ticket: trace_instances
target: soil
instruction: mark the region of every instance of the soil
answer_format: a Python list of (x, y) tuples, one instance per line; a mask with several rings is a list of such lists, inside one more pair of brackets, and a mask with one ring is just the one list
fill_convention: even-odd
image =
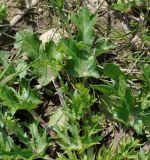
[[(48, 4), (46, 0), (40, 0), (38, 4), (39, 5), (37, 5), (25, 15), (23, 17), (21, 21), (17, 23), (17, 25), (13, 28), (16, 32), (17, 31), (21, 29), (27, 29), (27, 28), (37, 32), (40, 34), (41, 34), (47, 31), (51, 28), (53, 28), (55, 21), (55, 20), (51, 18), (54, 18), (51, 12), (51, 9), (48, 8)], [(122, 31), (122, 28), (120, 24), (120, 21), (115, 18), (113, 14), (114, 13), (109, 12), (107, 4), (102, 0), (86, 0), (85, 2), (84, 0), (84, 5), (86, 5), (92, 13), (98, 12), (99, 21), (98, 22), (102, 29), (102, 32), (105, 33), (105, 32), (109, 27), (111, 22), (111, 26), (117, 30), (120, 29), (118, 30)], [(22, 1), (18, 0), (5, 0), (6, 4), (8, 8), (8, 15), (7, 19), (9, 23), (15, 15), (20, 14), (18, 13), (26, 7), (25, 0)], [(76, 1), (77, 2), (79, 0), (75, 0), (72, 2)], [(83, 1), (81, 0), (79, 1), (83, 3)], [(72, 6), (74, 5), (72, 4), (71, 4)]]

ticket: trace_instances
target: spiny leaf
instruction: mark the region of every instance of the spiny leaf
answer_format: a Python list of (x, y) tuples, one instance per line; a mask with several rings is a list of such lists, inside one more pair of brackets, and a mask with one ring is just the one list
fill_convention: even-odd
[(37, 107), (37, 105), (41, 103), (40, 99), (38, 97), (37, 93), (29, 88), (29, 86), (23, 86), (22, 84), (21, 88), (21, 92), (20, 93), (16, 91), (11, 87), (5, 86), (0, 86), (0, 97), (1, 101), (0, 103), (3, 105), (8, 107), (12, 112), (13, 113), (14, 113), (18, 110), (21, 109), (25, 109), (30, 111), (31, 110)]
[(96, 144), (101, 140), (101, 136), (96, 136), (95, 134), (100, 131), (99, 125), (100, 119), (98, 116), (92, 116), (92, 118), (87, 123), (87, 120), (85, 120), (86, 122), (85, 123), (83, 122), (84, 127), (82, 129), (83, 133), (84, 134), (80, 135), (80, 126), (77, 120), (78, 120), (82, 119), (89, 108), (93, 103), (94, 101), (93, 97), (91, 97), (89, 93), (89, 89), (85, 88), (82, 84), (76, 84), (77, 90), (75, 91), (71, 100), (72, 102), (66, 106), (64, 108), (62, 111), (63, 113), (67, 118), (65, 122), (66, 125), (64, 126), (63, 124), (60, 128), (57, 124), (54, 126), (54, 130), (56, 131), (58, 138), (59, 136), (58, 143), (61, 147), (62, 148), (67, 151), (77, 151), (80, 153), (82, 153), (87, 149)]
[(89, 89), (85, 88), (80, 84), (77, 84), (78, 90), (75, 91), (72, 97), (72, 101), (70, 105), (71, 109), (73, 114), (75, 115), (76, 119), (80, 119), (94, 102), (95, 101), (94, 97), (90, 96), (89, 91)]
[(12, 150), (11, 152), (4, 151), (0, 151), (0, 159), (8, 159), (6, 160), (10, 159), (8, 160), (21, 159), (28, 159), (32, 158), (33, 154), (31, 150), (27, 149), (14, 149), (16, 150)]
[(3, 129), (5, 128), (0, 126), (0, 151), (3, 151), (1, 150), (10, 152), (11, 150), (15, 145), (11, 137), (8, 135), (6, 130)]
[(25, 144), (26, 146), (29, 142), (29, 137), (28, 139), (27, 135), (18, 123), (17, 119), (16, 121), (12, 116), (7, 116), (7, 119), (4, 120), (5, 126), (7, 129), (8, 132), (9, 130), (9, 134), (13, 134), (12, 133), (16, 135), (18, 137), (19, 141)]
[(38, 126), (37, 124), (33, 123), (34, 124), (30, 124), (29, 128), (32, 136), (30, 143), (30, 145), (32, 148), (34, 152), (36, 152), (37, 155), (42, 155), (46, 154), (44, 153), (47, 148), (47, 147), (51, 145), (49, 137), (48, 139), (47, 136), (46, 130), (45, 130), (41, 132), (39, 131)]
[(48, 124), (51, 126), (56, 126), (57, 125), (58, 126), (60, 130), (66, 126), (68, 121), (68, 118), (64, 113), (62, 109), (57, 109), (57, 111), (53, 113), (53, 114), (50, 118), (50, 120)]
[(66, 40), (62, 40), (61, 43), (61, 49), (67, 54), (68, 58), (67, 63), (66, 61), (65, 69), (68, 73), (69, 74), (78, 77), (92, 77), (99, 78), (99, 73), (96, 65), (95, 58), (93, 55), (85, 50), (80, 50), (78, 49), (76, 41), (75, 41), (71, 39)]
[(77, 39), (78, 41), (82, 41), (87, 45), (92, 45), (94, 40), (95, 36), (94, 37), (93, 27), (96, 23), (97, 17), (94, 15), (90, 15), (90, 13), (87, 8), (83, 7), (79, 12), (78, 14), (73, 15), (71, 19), (74, 24), (78, 27), (78, 31), (79, 31)]

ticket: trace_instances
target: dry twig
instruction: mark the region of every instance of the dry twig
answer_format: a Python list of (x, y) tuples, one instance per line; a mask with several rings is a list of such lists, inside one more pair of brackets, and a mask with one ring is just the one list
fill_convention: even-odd
[(32, 0), (31, 3), (26, 6), (26, 8), (17, 15), (14, 17), (13, 18), (10, 22), (10, 24), (12, 27), (16, 25), (23, 17), (26, 13), (36, 5), (37, 5), (37, 4), (39, 0)]

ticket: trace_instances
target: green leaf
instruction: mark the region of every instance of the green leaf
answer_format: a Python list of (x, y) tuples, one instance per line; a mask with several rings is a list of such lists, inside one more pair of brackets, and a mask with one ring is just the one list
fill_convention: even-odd
[(143, 68), (143, 78), (146, 83), (147, 88), (148, 86), (149, 92), (150, 90), (150, 65), (146, 64), (145, 64)]
[(126, 95), (126, 87), (127, 87), (124, 75), (119, 75), (118, 80), (119, 78), (119, 83), (117, 91), (117, 95), (122, 99), (124, 99), (124, 98)]
[(63, 10), (63, 5), (65, 1), (66, 0), (50, 0), (50, 3), (54, 6), (52, 7), (57, 8), (57, 6), (60, 11), (61, 11), (62, 8)]
[[(62, 154), (58, 153), (58, 157), (57, 160), (70, 160), (71, 159), (71, 160), (76, 160), (80, 158), (77, 158), (77, 156), (75, 152), (68, 151), (66, 154), (67, 154), (67, 157)], [(67, 158), (67, 157), (69, 157)]]
[(140, 100), (141, 102), (141, 106), (142, 110), (144, 110), (150, 107), (150, 94), (148, 93), (149, 94), (144, 95), (146, 94), (143, 94)]
[(126, 1), (118, 0), (120, 1), (116, 1), (118, 2), (113, 4), (113, 9), (118, 10), (122, 12), (127, 12), (131, 9), (132, 5), (130, 1), (128, 1), (130, 2)]
[(34, 60), (38, 58), (39, 58), (39, 48), (41, 43), (37, 37), (36, 34), (29, 30), (20, 30), (22, 31), (18, 31), (15, 37), (16, 39), (15, 45), (14, 43), (15, 48), (19, 50), (21, 54), (23, 54), (27, 56), (31, 59)]
[(118, 80), (119, 76), (122, 75), (123, 75), (123, 73), (118, 66), (115, 65), (110, 63), (111, 64), (105, 64), (104, 67), (104, 74), (111, 79), (116, 80)]
[(78, 45), (75, 40), (69, 39), (67, 40), (61, 40), (60, 44), (61, 46), (61, 50), (66, 53), (67, 59), (66, 65), (65, 66), (65, 70), (66, 70), (68, 74), (78, 77), (92, 77), (99, 78), (99, 73), (96, 64), (94, 55), (93, 55), (85, 50), (79, 50), (77, 46)]
[[(56, 133), (57, 133), (58, 139), (57, 143), (61, 146), (61, 148), (68, 152), (69, 151), (76, 151), (80, 153), (82, 153), (87, 149), (96, 144), (101, 140), (101, 136), (97, 136), (96, 133), (100, 132), (100, 128), (99, 126), (101, 121), (101, 117), (93, 115), (90, 116), (90, 119), (84, 120), (82, 127), (83, 134), (80, 134), (81, 132), (80, 124), (78, 122), (83, 119), (84, 119), (84, 115), (86, 115), (86, 113), (89, 113), (91, 105), (93, 104), (95, 100), (89, 93), (89, 89), (85, 88), (82, 84), (77, 84), (76, 86), (77, 88), (74, 93), (71, 99), (71, 102), (68, 102), (65, 107), (61, 110), (61, 114), (68, 118), (66, 120), (65, 118), (65, 123), (59, 127), (59, 121), (58, 122), (58, 126), (57, 124), (53, 127)], [(60, 120), (59, 118), (60, 121), (62, 117), (59, 114)]]
[(58, 73), (57, 68), (54, 67), (49, 64), (51, 62), (49, 62), (45, 60), (38, 60), (38, 62), (37, 60), (35, 64), (34, 62), (34, 68), (33, 73), (36, 77), (37, 75), (38, 81), (38, 83), (42, 86), (44, 86), (48, 84), (57, 77)]
[(38, 128), (38, 125), (34, 123), (32, 125), (31, 123), (29, 127), (32, 137), (30, 143), (30, 145), (32, 149), (37, 155), (37, 156), (40, 155), (44, 155), (45, 153), (45, 149), (46, 151), (47, 147), (51, 145), (51, 140), (47, 137), (46, 128), (44, 131), (40, 131)]
[(139, 116), (137, 119), (136, 118), (132, 124), (132, 120), (130, 123), (133, 128), (134, 128), (138, 135), (139, 134), (143, 134), (143, 130), (142, 132), (143, 127), (143, 123), (142, 118), (141, 120)]
[(7, 8), (5, 4), (1, 2), (0, 3), (0, 23), (6, 19), (7, 15)]
[(107, 95), (111, 95), (115, 93), (116, 92), (114, 86), (107, 84), (109, 85), (105, 85), (101, 84), (102, 85), (90, 85), (91, 88), (95, 90), (97, 90)]
[(29, 139), (27, 135), (24, 131), (19, 124), (17, 120), (15, 120), (12, 116), (8, 115), (7, 117), (8, 118), (4, 120), (5, 126), (7, 129), (8, 132), (9, 130), (9, 134), (13, 134), (12, 133), (16, 135), (20, 142), (25, 143), (23, 144), (28, 145), (29, 141)]
[[(65, 67), (66, 71), (67, 69), (68, 74), (73, 75), (79, 77), (92, 77), (99, 78), (99, 73), (97, 67), (96, 69), (95, 58), (96, 57), (92, 56), (84, 60), (85, 59), (81, 59), (77, 57), (73, 58), (75, 59), (68, 60), (68, 62), (66, 66)], [(80, 53), (83, 54), (87, 54), (85, 51), (84, 53)]]
[[(61, 148), (65, 150), (66, 151), (76, 151), (80, 153), (82, 153), (87, 149), (96, 144), (98, 144), (98, 143), (101, 138), (100, 136), (95, 136), (95, 137), (92, 135), (88, 135), (86, 134), (87, 132), (84, 134), (86, 135), (80, 136), (80, 129), (78, 124), (76, 123), (71, 123), (71, 122), (67, 124), (65, 128), (63, 128), (63, 130), (58, 129), (60, 128), (55, 127), (54, 130), (56, 131), (57, 135), (59, 138), (57, 143), (61, 146)], [(67, 133), (70, 132), (70, 134)]]
[(150, 36), (146, 35), (145, 34), (143, 38), (146, 43), (150, 46)]
[(150, 155), (148, 151), (148, 153), (145, 153), (143, 149), (141, 148), (138, 154), (139, 154), (139, 159), (142, 160), (149, 160), (150, 159)]
[(109, 148), (108, 148), (104, 146), (100, 148), (97, 158), (97, 160), (125, 160), (125, 159), (127, 160), (132, 159), (137, 160), (138, 158), (138, 152), (139, 152), (137, 148), (141, 147), (140, 146), (139, 142), (137, 141), (139, 140), (135, 140), (131, 137), (125, 137), (124, 135), (124, 137), (120, 139), (120, 140), (116, 145), (116, 140), (112, 142), (109, 146)]
[(38, 82), (41, 86), (45, 86), (57, 77), (59, 70), (60, 72), (62, 68), (63, 56), (57, 49), (55, 43), (52, 41), (49, 42), (45, 44), (41, 44), (39, 52), (39, 59), (32, 63), (33, 70), (33, 74), (38, 77)]
[(116, 48), (116, 46), (112, 44), (109, 44), (107, 41), (103, 40), (99, 42), (98, 43), (96, 46), (96, 53), (95, 51), (96, 55), (97, 56), (98, 56), (109, 51), (110, 50)]
[[(56, 78), (58, 74), (58, 71), (60, 71), (62, 67), (62, 57), (61, 53), (58, 52), (56, 48), (56, 45), (51, 41), (45, 44), (41, 44), (41, 43), (35, 34), (28, 30), (24, 30), (26, 31), (21, 31), (17, 32), (16, 36), (16, 40), (15, 47), (22, 53), (26, 55), (33, 61), (35, 61), (30, 65), (33, 67), (32, 70), (34, 75), (37, 76), (39, 84), (42, 86), (46, 85)], [(24, 76), (25, 76), (27, 70), (24, 70), (25, 71), (20, 73), (22, 78)], [(22, 67), (25, 69), (25, 65), (22, 64), (21, 66), (19, 65), (17, 69), (20, 67)]]
[(132, 94), (130, 89), (126, 89), (125, 87), (125, 92), (123, 88), (122, 88), (123, 89), (121, 93), (121, 94), (118, 95), (118, 100), (119, 98), (118, 102), (116, 102), (114, 110), (116, 115), (116, 118), (122, 121), (124, 124), (128, 125), (130, 124), (126, 122), (132, 121), (133, 120), (130, 120), (135, 118), (134, 115), (134, 108), (132, 107), (133, 105), (133, 99)]
[(5, 127), (1, 127), (0, 125), (0, 153), (2, 150), (10, 152), (11, 150), (15, 145), (11, 137), (9, 136), (4, 128)]
[(8, 107), (12, 112), (13, 113), (15, 113), (17, 110), (24, 109), (29, 111), (36, 108), (41, 102), (41, 100), (40, 100), (36, 91), (30, 89), (30, 87), (26, 85), (24, 87), (22, 83), (20, 90), (20, 92), (18, 92), (11, 87), (5, 86), (0, 86), (0, 98), (1, 102), (0, 103), (3, 105)]
[(65, 54), (67, 59), (64, 67), (68, 74), (78, 77), (92, 77), (99, 78), (99, 73), (96, 64), (95, 56), (92, 47), (91, 49), (95, 36), (94, 31), (93, 31), (95, 23), (96, 23), (96, 16), (94, 15), (90, 15), (90, 14), (87, 8), (83, 7), (77, 14), (73, 15), (71, 19), (73, 23), (77, 26), (78, 30), (78, 35), (74, 40), (70, 38), (66, 40), (67, 39), (62, 39), (59, 44), (59, 50)]
[(94, 37), (93, 27), (96, 23), (97, 17), (94, 15), (90, 15), (90, 13), (87, 8), (83, 7), (79, 12), (79, 13), (72, 16), (71, 19), (74, 24), (78, 27), (78, 31), (79, 31), (77, 39), (78, 41), (82, 41), (87, 45), (92, 45), (94, 40), (95, 36)]
[(33, 89), (32, 90), (27, 82), (24, 82), (23, 84), (23, 81), (20, 87), (20, 90), (17, 95), (17, 97), (24, 107), (24, 109), (29, 110), (31, 110), (37, 107), (37, 105), (42, 103), (42, 100), (41, 102), (40, 97), (37, 91)]
[(10, 55), (10, 52), (5, 51), (1, 50), (0, 53), (0, 63), (5, 66), (6, 66), (7, 62), (8, 64), (8, 59)]
[(149, 112), (147, 113), (143, 113), (142, 115), (142, 119), (145, 125), (150, 127), (150, 122), (149, 124), (150, 120), (150, 113)]
[(56, 126), (57, 125), (58, 126), (60, 130), (65, 127), (68, 123), (68, 119), (66, 115), (64, 113), (62, 109), (57, 109), (57, 111), (52, 114), (54, 115), (51, 116), (48, 124), (52, 127), (52, 126)]
[(75, 90), (73, 95), (71, 99), (72, 100), (71, 104), (70, 108), (71, 107), (72, 112), (75, 117), (75, 118), (79, 120), (87, 111), (92, 104), (93, 104), (96, 99), (89, 94), (89, 89), (85, 88), (80, 84), (75, 85), (78, 87), (78, 90)]
[(0, 159), (14, 160), (15, 158), (15, 160), (20, 159), (28, 159), (32, 158), (33, 154), (31, 150), (27, 149), (14, 149), (16, 150), (12, 150), (11, 152), (4, 151), (0, 151)]
[(15, 69), (20, 78), (21, 79), (25, 77), (27, 75), (28, 65), (26, 62), (22, 61), (19, 63), (18, 63), (16, 68)]

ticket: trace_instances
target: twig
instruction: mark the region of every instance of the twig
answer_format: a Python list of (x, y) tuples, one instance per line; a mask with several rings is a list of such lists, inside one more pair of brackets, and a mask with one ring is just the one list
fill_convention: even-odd
[(56, 79), (54, 79), (53, 82), (53, 84), (56, 90), (59, 97), (59, 99), (62, 107), (63, 106), (64, 106), (65, 103), (64, 98), (64, 97), (60, 91), (59, 92), (60, 85)]
[(119, 20), (121, 21), (121, 25), (123, 30), (127, 36), (130, 42), (131, 41), (133, 37), (134, 36), (130, 34), (131, 32), (131, 28), (129, 24), (128, 23), (128, 17), (124, 14), (118, 11), (117, 12), (113, 12), (114, 16)]
[(119, 145), (119, 141), (125, 136), (125, 132), (123, 128), (120, 127), (118, 132), (116, 132), (114, 139), (114, 145), (113, 152), (116, 152), (117, 148), (118, 150)]
[[(0, 37), (0, 42), (3, 38), (3, 35), (7, 33), (10, 33), (11, 32), (11, 28), (15, 26), (23, 17), (31, 8), (32, 10), (32, 6), (33, 7), (37, 4), (39, 0), (32, 0), (30, 4), (29, 6), (29, 3), (26, 7), (28, 8), (26, 8), (17, 15), (13, 17), (14, 18), (10, 21), (10, 25), (9, 25), (2, 29), (2, 31), (0, 33), (2, 33), (2, 35)], [(1, 41), (0, 44), (2, 43)]]
[(54, 132), (52, 128), (48, 127), (47, 123), (34, 111), (29, 112), (31, 113), (35, 120), (39, 120), (40, 124), (42, 128), (47, 129), (47, 133), (52, 137), (54, 136)]
[(23, 17), (31, 8), (32, 10), (32, 6), (33, 7), (37, 4), (39, 0), (32, 0), (30, 4), (26, 6), (26, 8), (13, 18), (10, 22), (10, 24), (12, 27), (16, 25)]
[(142, 51), (144, 52), (140, 55), (132, 66), (132, 67), (127, 74), (131, 74), (134, 69), (136, 66), (141, 57), (146, 53), (147, 49), (144, 51)]

